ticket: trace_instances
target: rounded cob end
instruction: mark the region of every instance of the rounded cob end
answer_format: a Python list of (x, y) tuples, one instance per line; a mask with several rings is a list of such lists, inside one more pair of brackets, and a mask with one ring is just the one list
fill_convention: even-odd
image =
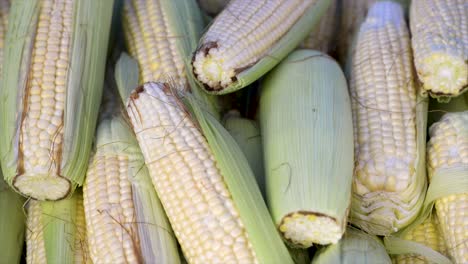
[(444, 53), (435, 53), (424, 59), (423, 63), (424, 67), (418, 71), (420, 78), (424, 85), (424, 90), (425, 90), (434, 97), (456, 97), (467, 89), (468, 89), (468, 65), (462, 58), (455, 56), (451, 56)]
[(332, 217), (323, 214), (310, 212), (295, 212), (284, 217), (279, 225), (279, 229), (282, 234), (284, 239), (296, 247), (308, 248), (314, 244), (324, 245), (337, 243), (341, 238), (344, 232), (344, 227), (340, 224)]
[(236, 80), (235, 73), (234, 69), (230, 69), (225, 65), (224, 60), (220, 54), (221, 53), (216, 42), (210, 42), (203, 45), (195, 52), (192, 62), (194, 76), (203, 84), (204, 88), (208, 91), (216, 92), (222, 90), (228, 86)]
[(37, 200), (43, 201), (50, 200), (50, 201), (59, 200), (64, 198), (70, 193), (71, 189), (71, 184), (69, 180), (61, 176), (57, 175), (48, 175), (50, 174), (41, 175), (33, 174), (35, 175), (22, 174), (17, 176), (14, 180), (13, 185), (16, 189), (19, 192), (25, 196), (30, 197)]

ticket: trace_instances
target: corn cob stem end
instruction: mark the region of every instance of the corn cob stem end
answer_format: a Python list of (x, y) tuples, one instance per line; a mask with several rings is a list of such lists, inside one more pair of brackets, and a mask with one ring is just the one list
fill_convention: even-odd
[(27, 197), (42, 201), (51, 200), (51, 201), (63, 199), (70, 193), (71, 189), (71, 184), (69, 180), (61, 176), (57, 175), (36, 175), (38, 174), (31, 175), (25, 174), (21, 174), (14, 179), (13, 184), (17, 191)]
[(195, 76), (204, 86), (208, 91), (216, 91), (221, 90), (229, 85), (236, 80), (236, 71), (232, 69), (226, 67), (224, 61), (220, 55), (219, 56), (220, 51), (216, 42), (210, 42), (205, 44), (198, 48), (194, 55), (192, 63), (193, 68), (193, 72)]
[(313, 245), (314, 243), (322, 245), (333, 244), (337, 243), (341, 238), (344, 232), (343, 227), (332, 217), (323, 214), (310, 212), (299, 211), (294, 213), (289, 214), (282, 219), (279, 229), (286, 241), (289, 242), (296, 247), (300, 247), (307, 248)]
[(457, 96), (468, 88), (468, 64), (460, 58), (441, 53), (435, 53), (425, 59), (423, 64), (426, 68), (418, 72), (424, 84), (424, 89), (428, 91), (433, 97), (446, 96)]

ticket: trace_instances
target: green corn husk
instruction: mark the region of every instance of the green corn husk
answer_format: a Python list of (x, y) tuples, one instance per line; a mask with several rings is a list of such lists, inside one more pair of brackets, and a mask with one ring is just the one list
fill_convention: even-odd
[(255, 176), (258, 185), (264, 198), (265, 198), (265, 190), (263, 156), (262, 145), (259, 125), (256, 121), (241, 117), (239, 112), (230, 111), (224, 118), (224, 126), (226, 129), (236, 141), (246, 158)]
[[(261, 54), (256, 54), (254, 62), (241, 65), (236, 65), (235, 69), (231, 69), (235, 75), (231, 77), (231, 81), (229, 85), (221, 87), (215, 88), (203, 84), (197, 78), (197, 82), (204, 87), (204, 91), (211, 94), (224, 94), (234, 92), (247, 86), (257, 80), (273, 68), (293, 50), (294, 50), (316, 25), (331, 3), (331, 0), (305, 0), (305, 2), (314, 2), (307, 9), (301, 17), (296, 20), (292, 27), (265, 51)], [(196, 59), (197, 54), (207, 54), (213, 45), (213, 42), (205, 40), (210, 32), (210, 27), (202, 37), (199, 44), (192, 57), (192, 67), (191, 72), (195, 75), (194, 63)], [(254, 40), (248, 38), (255, 38), (253, 34), (242, 35), (244, 39), (238, 40), (235, 31), (239, 27), (231, 27), (234, 32), (229, 32), (230, 28), (226, 29), (225, 35), (229, 36), (228, 40), (245, 41), (255, 45), (255, 42), (263, 41), (266, 36), (261, 36)], [(237, 17), (229, 7), (232, 6), (234, 1), (245, 1), (243, 0), (232, 0), (227, 6), (214, 20), (212, 25), (224, 20), (231, 21), (233, 15)], [(251, 23), (252, 27), (260, 27), (254, 24), (259, 22), (252, 20), (255, 14), (242, 19), (238, 18), (239, 23)], [(218, 63), (213, 60), (223, 61), (231, 59), (229, 58), (213, 58), (205, 61), (204, 65), (211, 63)], [(223, 42), (217, 41), (215, 46), (221, 46)], [(268, 25), (262, 25), (269, 30)], [(286, 5), (288, 1), (283, 1)], [(224, 35), (219, 37), (221, 40)], [(254, 12), (250, 9), (249, 12)]]
[[(286, 247), (283, 243), (272, 222), (267, 208), (262, 199), (261, 193), (255, 182), (255, 178), (251, 170), (245, 157), (235, 141), (214, 116), (200, 104), (200, 99), (193, 95), (187, 93), (184, 97), (188, 106), (207, 140), (213, 154), (233, 200), (237, 208), (240, 213), (240, 217), (250, 240), (254, 252), (259, 263), (293, 263)], [(120, 95), (125, 102), (134, 89), (133, 82), (126, 81), (129, 79), (135, 80), (137, 75), (137, 67), (136, 62), (129, 57), (124, 55), (119, 61), (116, 70), (116, 78), (118, 85)]]
[(3, 244), (0, 248), (0, 263), (19, 263), (23, 248), (25, 227), (25, 214), (23, 210), (23, 206), (25, 199), (18, 194), (11, 190), (1, 176), (0, 172), (0, 235)]
[(351, 185), (353, 173), (353, 129), (350, 100), (344, 75), (336, 62), (323, 53), (309, 50), (298, 50), (291, 54), (264, 79), (260, 104), (260, 117), (265, 163), (267, 198), (273, 219), (287, 241), (299, 247), (310, 247), (313, 243), (322, 244), (336, 243), (345, 231), (351, 196)]
[(349, 227), (341, 240), (336, 244), (321, 248), (314, 257), (311, 263), (314, 264), (333, 264), (337, 263), (346, 264), (360, 264), (364, 263), (381, 264), (390, 264), (392, 262), (381, 241), (376, 236), (370, 235), (359, 230)]
[[(1, 160), (5, 181), (17, 191), (25, 195), (40, 200), (54, 200), (61, 199), (70, 195), (75, 187), (82, 184), (87, 166), (97, 118), (103, 83), (106, 53), (114, 0), (83, 0), (74, 2), (73, 22), (70, 43), (70, 59), (67, 71), (66, 92), (65, 104), (62, 119), (63, 125), (61, 129), (61, 143), (51, 146), (52, 149), (60, 148), (57, 156), (51, 156), (48, 161), (39, 172), (23, 170), (22, 125), (23, 118), (28, 114), (28, 109), (24, 110), (28, 84), (31, 78), (28, 76), (39, 12), (42, 2), (38, 0), (22, 1), (12, 1), (11, 13), (5, 47), (4, 69), (0, 92), (0, 98), (3, 103), (0, 106), (0, 127), (3, 133), (0, 143), (0, 150)], [(30, 174), (34, 176), (34, 180), (18, 180)], [(44, 186), (50, 187), (51, 191), (46, 190)]]
[(41, 202), (33, 200), (29, 201), (27, 225), (27, 233), (26, 240), (27, 244), (26, 263), (30, 264), (41, 263), (63, 264), (84, 263), (91, 263), (88, 252), (88, 246), (86, 236), (86, 231), (83, 207), (83, 199), (81, 190), (79, 188), (71, 197), (57, 201), (49, 201)]
[[(122, 237), (109, 235), (103, 242), (99, 229), (99, 223), (108, 217), (118, 219), (126, 218), (126, 215), (120, 215), (118, 210), (108, 212), (109, 215), (103, 216), (92, 211), (92, 209), (105, 211), (109, 208), (122, 205), (113, 205), (112, 200), (115, 190), (106, 189), (108, 193), (100, 198), (95, 196), (95, 192), (88, 191), (96, 185), (105, 184), (112, 187), (114, 181), (118, 181), (120, 186), (131, 186), (135, 219), (130, 222), (121, 223), (115, 222), (115, 229), (125, 232), (132, 237), (134, 241), (139, 241), (138, 245), (133, 245), (135, 255), (144, 263), (181, 263), (177, 247), (177, 242), (155, 190), (151, 182), (148, 170), (144, 163), (144, 159), (135, 136), (122, 116), (117, 116), (105, 119), (99, 124), (96, 139), (96, 150), (91, 159), (87, 179), (84, 186), (85, 212), (88, 223), (87, 228), (89, 233), (88, 238), (91, 250), (90, 254), (95, 263), (108, 263), (112, 258), (104, 253), (114, 256), (112, 252), (95, 252), (93, 248), (99, 249), (100, 243), (116, 244)], [(121, 160), (128, 160), (127, 183), (121, 178), (112, 178), (108, 176), (104, 182), (97, 178), (100, 166), (104, 166), (107, 159), (117, 158)], [(116, 252), (120, 255), (128, 257), (124, 252)], [(118, 113), (119, 106), (113, 111)], [(90, 174), (91, 169), (96, 172)], [(120, 189), (121, 192), (128, 189)], [(121, 231), (117, 231), (113, 234), (117, 234)], [(134, 235), (140, 239), (135, 239)]]

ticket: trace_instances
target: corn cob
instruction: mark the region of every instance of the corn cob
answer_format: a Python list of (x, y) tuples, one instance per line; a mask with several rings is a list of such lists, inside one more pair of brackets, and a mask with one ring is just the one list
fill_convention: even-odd
[(203, 11), (208, 15), (213, 16), (215, 16), (223, 10), (229, 2), (229, 0), (197, 0), (198, 4)]
[(299, 46), (299, 48), (306, 49), (313, 49), (321, 51), (327, 53), (333, 50), (332, 46), (334, 41), (334, 37), (337, 18), (337, 4), (338, 0), (332, 0), (332, 2), (318, 24), (314, 28), (309, 34), (306, 38)]
[[(204, 132), (209, 134), (205, 139), (177, 97), (166, 83), (147, 83), (135, 89), (126, 80), (137, 74), (131, 71), (136, 68), (128, 57), (123, 56), (117, 66), (116, 77), (122, 99), (127, 101), (125, 105), (155, 188), (166, 212), (175, 234), (189, 263), (229, 263), (233, 262), (246, 263), (293, 263), (279, 236), (275, 231), (267, 210), (248, 164), (235, 142), (210, 113), (203, 112), (192, 95), (186, 94), (189, 99)], [(207, 128), (207, 122), (217, 127)], [(223, 139), (216, 134), (221, 131)], [(207, 143), (207, 138), (210, 142), (211, 148)], [(255, 215), (248, 214), (255, 211)]]
[(89, 257), (88, 246), (86, 236), (86, 231), (82, 193), (78, 190), (72, 197), (62, 200), (54, 202), (40, 202), (33, 200), (29, 200), (28, 211), (26, 241), (27, 246), (26, 255), (26, 261), (28, 264), (57, 263), (92, 263)]
[(448, 254), (455, 263), (468, 263), (468, 218), (466, 214), (467, 210), (468, 188), (468, 111), (462, 112), (448, 113), (442, 117), (440, 121), (432, 125), (429, 130), (430, 138), (428, 145), (428, 165), (429, 177), (431, 184), (435, 184), (436, 179), (450, 179), (452, 174), (457, 173), (463, 178), (463, 182), (457, 187), (461, 188), (461, 192), (443, 197), (435, 201), (435, 206), (443, 238), (447, 247)]
[(90, 161), (87, 177), (84, 186), (84, 205), (87, 222), (88, 238), (91, 257), (94, 263), (180, 263), (176, 242), (171, 229), (152, 184), (140, 150), (138, 146), (134, 135), (121, 117), (117, 116), (111, 119), (103, 119), (98, 128), (96, 144), (96, 150)]
[(397, 3), (382, 1), (372, 6), (366, 19), (361, 26), (357, 36), (349, 67), (350, 73), (350, 91), (352, 99), (356, 159), (353, 186), (353, 198), (350, 221), (367, 232), (378, 235), (388, 235), (406, 226), (415, 218), (423, 203), (426, 186), (424, 163), (425, 134), (427, 114), (427, 100), (417, 100), (417, 93), (413, 78), (413, 70), (411, 64), (411, 52), (409, 34), (404, 18), (402, 9)]
[(319, 249), (312, 260), (312, 264), (334, 264), (338, 263), (342, 264), (346, 264), (357, 263), (355, 264), (367, 263), (378, 264), (391, 263), (391, 260), (380, 240), (375, 236), (367, 234), (359, 230), (351, 228), (348, 228), (342, 239), (336, 244)]
[[(417, 226), (403, 237), (406, 240), (417, 242), (429, 247), (434, 250), (444, 254), (446, 253), (446, 249), (444, 240), (441, 236), (439, 228), (440, 226), (435, 215), (431, 215), (431, 216), (424, 221), (424, 222)], [(425, 257), (414, 254), (404, 254), (402, 255), (398, 255), (392, 256), (392, 262), (400, 264), (421, 264), (430, 263), (430, 260), (426, 259)]]
[(253, 120), (241, 117), (239, 112), (231, 111), (224, 116), (224, 126), (236, 141), (249, 162), (249, 164), (252, 169), (256, 179), (256, 181), (262, 193), (262, 196), (265, 197), (265, 184), (264, 173), (263, 156), (260, 129), (258, 123)]
[(0, 97), (2, 103), (0, 107), (0, 123), (3, 133), (0, 143), (0, 152), (3, 172), (6, 182), (21, 194), (40, 200), (59, 200), (70, 194), (77, 185), (82, 185), (90, 151), (102, 90), (106, 52), (113, 0), (96, 1), (92, 0), (75, 1), (67, 0), (33, 0), (31, 1), (13, 1), (5, 46), (5, 56), (4, 67)]
[[(285, 240), (297, 247), (310, 247), (312, 243), (321, 244), (337, 243), (345, 230), (350, 203), (353, 168), (353, 145), (351, 107), (347, 91), (346, 80), (338, 64), (321, 52), (307, 50), (300, 50), (294, 52), (269, 74), (263, 83), (260, 105), (260, 116), (266, 177), (267, 200), (273, 218)], [(337, 190), (337, 182), (341, 183)]]
[(195, 76), (208, 92), (216, 94), (225, 94), (242, 88), (256, 80), (271, 69), (301, 42), (314, 27), (330, 4), (331, 0), (268, 0), (264, 1), (232, 0), (228, 5), (215, 19), (202, 38), (197, 49), (194, 53), (192, 59), (192, 69)]
[(412, 35), (412, 44), (414, 52), (414, 61), (419, 77), (423, 84), (424, 90), (434, 97), (456, 97), (468, 88), (468, 5), (466, 0), (413, 0), (410, 11), (410, 23)]

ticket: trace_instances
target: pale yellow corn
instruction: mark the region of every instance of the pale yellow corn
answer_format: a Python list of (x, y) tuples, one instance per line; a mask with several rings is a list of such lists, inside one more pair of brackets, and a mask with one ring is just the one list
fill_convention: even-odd
[[(26, 89), (28, 93), (24, 100), (25, 108), (21, 125), (20, 150), (22, 162), (19, 171), (24, 174), (16, 178), (14, 185), (23, 193), (29, 195), (33, 193), (31, 181), (45, 175), (54, 178), (58, 182), (63, 182), (63, 184), (56, 184), (47, 186), (51, 192), (57, 192), (59, 197), (63, 197), (70, 192), (70, 185), (67, 180), (60, 176), (61, 151), (61, 145), (63, 137), (63, 122), (67, 81), (67, 74), (70, 60), (69, 56), (73, 18), (73, 0), (47, 0), (41, 2), (37, 28), (32, 53), (28, 84)], [(45, 197), (36, 197), (42, 199)]]
[[(164, 81), (172, 83), (179, 87), (186, 87), (186, 82), (185, 59), (178, 48), (177, 42), (191, 36), (179, 36), (174, 31), (174, 25), (169, 24), (168, 17), (169, 15), (163, 7), (163, 0), (125, 0), (123, 8), (123, 24), (124, 34), (130, 55), (135, 58), (138, 62), (140, 70), (140, 83), (155, 81)], [(191, 24), (191, 21), (186, 22)]]
[(210, 148), (202, 134), (183, 108), (181, 102), (170, 90), (168, 86), (158, 83), (148, 83), (134, 90), (127, 103), (127, 110), (152, 179), (154, 185), (185, 256), (189, 263), (258, 263), (246, 231), (230, 193), (217, 166)]
[(457, 96), (468, 88), (468, 4), (466, 0), (413, 0), (411, 6), (410, 19), (410, 23), (412, 35), (412, 42), (414, 53), (414, 60), (418, 75), (423, 84), (424, 89), (434, 97), (443, 96)]
[[(428, 144), (428, 168), (430, 180), (439, 169), (455, 168), (459, 168), (465, 172), (468, 178), (468, 111), (463, 112), (449, 113), (445, 114), (439, 122), (433, 124), (429, 130), (430, 136), (430, 140)], [(446, 243), (448, 254), (456, 263), (468, 263), (468, 190), (464, 193), (447, 196), (435, 201), (435, 206), (442, 234)]]
[(87, 220), (86, 225), (89, 235), (89, 244), (91, 257), (95, 263), (141, 263), (141, 250), (139, 244), (135, 211), (133, 202), (131, 182), (128, 180), (129, 174), (128, 170), (130, 166), (135, 165), (133, 161), (123, 152), (121, 156), (115, 155), (106, 155), (105, 148), (98, 149), (96, 153), (90, 161), (89, 167), (86, 180), (84, 187), (85, 211)]
[(328, 8), (326, 12), (321, 19), (318, 25), (311, 31), (307, 37), (299, 46), (300, 48), (307, 49), (312, 49), (319, 50), (326, 53), (333, 50), (334, 40), (335, 28), (337, 20), (337, 14), (336, 16), (337, 8), (337, 4), (338, 0), (332, 0), (332, 4)]
[[(447, 253), (446, 252), (445, 242), (440, 233), (440, 226), (436, 216), (432, 215), (422, 223), (417, 226), (403, 237), (403, 239), (419, 243), (428, 247), (443, 254)], [(431, 263), (427, 259), (421, 256), (409, 254), (410, 255), (397, 255), (392, 257), (393, 263), (404, 264), (425, 264)]]
[(395, 3), (386, 1), (374, 4), (358, 32), (350, 70), (350, 91), (352, 99), (355, 145), (355, 166), (353, 192), (352, 222), (372, 234), (386, 235), (408, 224), (418, 211), (415, 204), (423, 194), (421, 180), (416, 170), (417, 157), (416, 116), (416, 89), (413, 79), (409, 33), (404, 19), (402, 7)]
[[(48, 263), (46, 253), (44, 236), (43, 232), (44, 226), (51, 223), (45, 222), (42, 211), (41, 202), (33, 200), (30, 200), (28, 206), (28, 211), (26, 235), (26, 262), (29, 264), (44, 264)], [(74, 237), (74, 241), (64, 241), (61, 243), (71, 243), (68, 245), (63, 246), (72, 248), (74, 263), (77, 264), (81, 263), (86, 264), (92, 263), (89, 255), (86, 232), (86, 226), (84, 212), (83, 201), (81, 193), (77, 192), (76, 209), (75, 223), (67, 223), (74, 226), (75, 230), (75, 234), (69, 237)], [(61, 217), (57, 215), (51, 217)]]
[[(236, 75), (253, 66), (261, 59), (268, 56), (273, 46), (280, 41), (283, 36), (311, 9), (321, 5), (326, 1), (314, 0), (268, 0), (264, 1), (232, 0), (226, 7), (215, 19), (200, 41), (200, 45), (194, 54), (192, 61), (194, 74), (207, 90), (212, 91), (222, 90), (238, 80)], [(279, 63), (279, 58), (275, 58)]]

